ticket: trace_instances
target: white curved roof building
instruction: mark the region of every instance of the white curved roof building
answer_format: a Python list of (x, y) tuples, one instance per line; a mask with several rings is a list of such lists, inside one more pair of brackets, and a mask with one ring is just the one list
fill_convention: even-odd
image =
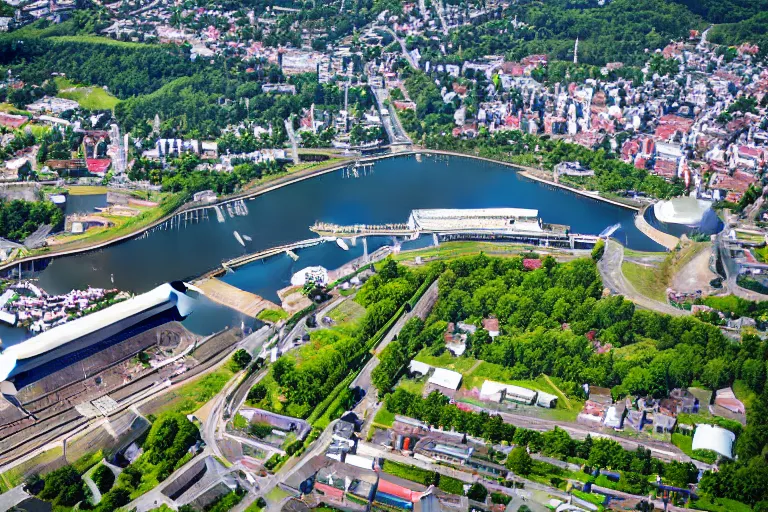
[(705, 214), (711, 207), (711, 202), (704, 200), (700, 200), (694, 197), (688, 196), (684, 196), (674, 198), (670, 200), (660, 201), (653, 205), (653, 213), (658, 220), (665, 223), (683, 224), (689, 226), (695, 226), (700, 224)]
[(692, 450), (703, 449), (710, 450), (728, 458), (732, 458), (732, 449), (736, 437), (734, 433), (726, 429), (716, 426), (705, 424), (699, 424), (696, 429), (693, 439), (692, 446)]
[(0, 383), (23, 371), (27, 371), (89, 347), (129, 328), (144, 320), (174, 308), (182, 318), (188, 316), (194, 308), (196, 300), (186, 294), (187, 286), (180, 282), (162, 284), (150, 291), (96, 312), (46, 331), (22, 343), (10, 347), (0, 354)]

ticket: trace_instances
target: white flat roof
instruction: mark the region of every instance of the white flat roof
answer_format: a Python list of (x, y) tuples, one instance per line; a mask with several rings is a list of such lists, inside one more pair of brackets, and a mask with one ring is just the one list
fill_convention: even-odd
[(417, 372), (423, 374), (421, 375), (425, 375), (430, 371), (432, 367), (425, 363), (414, 360), (411, 360), (409, 364), (409, 372)]
[(434, 372), (428, 381), (429, 383), (449, 389), (456, 390), (459, 388), (462, 378), (462, 374), (449, 370), (441, 368), (436, 368)]
[(493, 397), (493, 395), (497, 394), (504, 390), (507, 394), (526, 398), (532, 401), (537, 395), (537, 391), (514, 385), (504, 384), (493, 381), (485, 380), (481, 388), (480, 393), (480, 397)]

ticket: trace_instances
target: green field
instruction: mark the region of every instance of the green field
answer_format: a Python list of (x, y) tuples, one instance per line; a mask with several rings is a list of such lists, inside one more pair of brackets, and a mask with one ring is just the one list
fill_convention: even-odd
[(393, 424), (395, 420), (395, 414), (390, 412), (386, 408), (382, 406), (379, 410), (375, 416), (373, 420), (374, 425), (379, 425), (386, 428), (390, 428)]
[(64, 98), (77, 101), (82, 108), (93, 110), (112, 110), (120, 100), (106, 91), (104, 88), (97, 86), (88, 86), (77, 84), (63, 77), (56, 77), (55, 81), (59, 91), (58, 96)]
[(120, 41), (105, 37), (85, 35), (78, 35), (76, 36), (51, 36), (48, 38), (52, 41), (80, 43), (96, 44), (100, 44), (125, 47), (130, 48), (137, 48), (155, 46), (144, 43)]
[(358, 320), (363, 317), (366, 311), (365, 308), (353, 300), (347, 299), (342, 302), (331, 310), (327, 315), (337, 324), (345, 323), (349, 324), (354, 323)]
[(266, 309), (257, 314), (257, 319), (261, 320), (265, 322), (276, 323), (284, 319), (288, 318), (288, 314), (282, 309), (276, 310), (270, 309)]
[[(666, 302), (666, 290), (669, 286), (673, 277), (700, 252), (711, 246), (711, 242), (698, 242), (685, 245), (678, 251), (672, 251), (661, 261), (652, 261), (663, 253), (646, 253), (624, 250), (624, 260), (622, 264), (622, 272), (626, 278), (640, 294), (659, 301)], [(635, 261), (628, 261), (628, 259), (645, 259), (646, 261), (639, 262)]]
[(717, 498), (713, 500), (706, 497), (701, 497), (701, 498), (691, 503), (691, 508), (700, 510), (704, 510), (714, 512), (748, 512), (752, 510), (751, 507), (743, 503), (733, 500), (725, 498)]

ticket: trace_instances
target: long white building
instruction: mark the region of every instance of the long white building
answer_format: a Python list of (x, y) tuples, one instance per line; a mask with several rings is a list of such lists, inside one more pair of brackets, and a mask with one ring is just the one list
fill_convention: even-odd
[(0, 382), (8, 380), (21, 373), (29, 371), (56, 360), (61, 360), (61, 367), (67, 366), (65, 357), (72, 356), (128, 329), (147, 319), (169, 311), (183, 318), (189, 315), (195, 307), (196, 300), (187, 294), (187, 284), (180, 282), (174, 282), (161, 285), (150, 291), (73, 321), (48, 330), (19, 344), (5, 349), (0, 356)]

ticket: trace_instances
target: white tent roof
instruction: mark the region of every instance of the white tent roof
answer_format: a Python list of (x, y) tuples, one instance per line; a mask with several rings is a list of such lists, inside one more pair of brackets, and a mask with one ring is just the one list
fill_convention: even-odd
[[(18, 361), (31, 358), (45, 353), (125, 319), (161, 304), (171, 302), (179, 305), (182, 315), (186, 317), (190, 305), (183, 299), (188, 297), (166, 283), (150, 291), (91, 314), (46, 331), (22, 343), (7, 348), (0, 356), (0, 380), (5, 380), (13, 369)], [(180, 300), (185, 304), (178, 304)], [(190, 297), (189, 301), (194, 302)]]
[(414, 360), (411, 360), (409, 364), (409, 372), (414, 373), (412, 372), (417, 372), (423, 375), (427, 375), (427, 373), (431, 370), (431, 366), (425, 363)]
[(705, 424), (698, 424), (693, 439), (692, 446), (692, 450), (705, 449), (714, 451), (725, 457), (732, 458), (732, 448), (736, 437), (734, 433), (721, 427)]
[(461, 382), (462, 376), (460, 373), (441, 368), (436, 368), (433, 374), (428, 381), (431, 385), (432, 384), (449, 389), (456, 390), (459, 388)]
[(500, 383), (492, 381), (486, 380), (481, 387), (480, 394), (481, 399), (499, 399), (498, 395), (503, 389), (509, 397), (511, 395), (525, 398), (529, 400), (534, 400), (537, 395), (537, 391), (518, 386)]

